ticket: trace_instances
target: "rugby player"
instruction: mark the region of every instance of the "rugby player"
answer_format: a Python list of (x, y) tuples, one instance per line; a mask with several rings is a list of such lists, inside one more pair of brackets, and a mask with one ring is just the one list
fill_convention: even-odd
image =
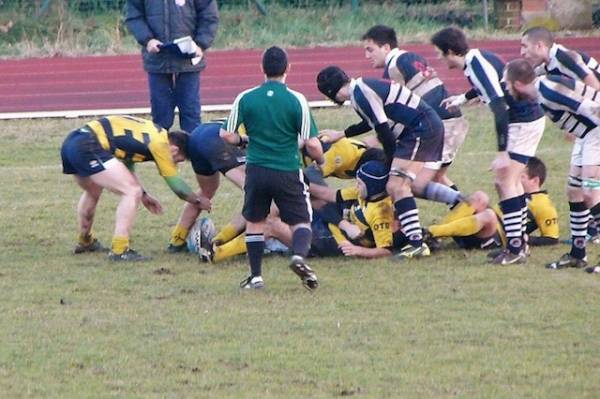
[(496, 264), (522, 263), (526, 261), (526, 244), (523, 233), (526, 225), (526, 197), (520, 179), (528, 159), (534, 155), (544, 130), (545, 120), (542, 110), (536, 102), (531, 100), (517, 101), (506, 91), (502, 79), (504, 63), (496, 54), (483, 50), (471, 49), (463, 32), (454, 26), (437, 31), (430, 40), (450, 69), (462, 69), (472, 87), (467, 93), (446, 98), (442, 103), (449, 108), (461, 106), (469, 100), (477, 98), (486, 103), (494, 114), (498, 153), (490, 166), (495, 176), (495, 186), (501, 201), (500, 206), (503, 213), (503, 227), (508, 239), (505, 250), (491, 261)]
[[(187, 151), (200, 189), (197, 193), (212, 199), (220, 184), (220, 174), (224, 176), (242, 190), (245, 179), (245, 169), (246, 155), (244, 149), (225, 142), (220, 136), (222, 121), (216, 121), (199, 125), (191, 134), (187, 146)], [(172, 233), (167, 252), (174, 253), (187, 251), (186, 239), (190, 229), (200, 213), (200, 209), (190, 204), (186, 204)], [(244, 227), (244, 221), (241, 217), (234, 217), (233, 221), (224, 227), (215, 239), (218, 240), (227, 241), (237, 235), (237, 230)]]
[(558, 260), (547, 265), (551, 269), (557, 269), (569, 267), (587, 267), (587, 262), (585, 242), (589, 217), (589, 209), (598, 206), (600, 197), (600, 93), (580, 81), (564, 76), (549, 75), (541, 77), (536, 77), (533, 67), (524, 59), (518, 59), (510, 62), (507, 66), (505, 73), (505, 78), (509, 90), (514, 96), (523, 98), (534, 99), (540, 103), (551, 120), (560, 125), (567, 119), (571, 118), (577, 121), (578, 127), (571, 130), (581, 141), (581, 150), (580, 157), (583, 198), (583, 202), (570, 203), (570, 215), (572, 242), (571, 251), (565, 254)]
[(430, 191), (438, 189), (433, 182), (441, 183), (458, 191), (458, 187), (447, 177), (447, 170), (455, 158), (457, 151), (463, 143), (468, 132), (469, 124), (458, 108), (448, 109), (440, 104), (448, 95), (447, 89), (423, 56), (416, 53), (398, 48), (397, 34), (393, 28), (382, 25), (377, 25), (370, 28), (362, 37), (366, 58), (370, 60), (374, 68), (383, 69), (383, 78), (393, 80), (400, 84), (404, 85), (430, 105), (439, 115), (444, 125), (444, 145), (441, 162), (427, 162), (421, 172), (417, 177), (416, 187), (423, 187), (423, 198), (431, 197)]
[(345, 135), (351, 137), (374, 129), (386, 155), (386, 160), (391, 167), (387, 189), (394, 203), (395, 213), (400, 222), (403, 233), (409, 238), (409, 243), (396, 255), (399, 260), (430, 255), (429, 248), (423, 242), (417, 206), (410, 187), (423, 167), (424, 162), (441, 160), (443, 144), (443, 125), (440, 118), (434, 110), (406, 87), (390, 81), (365, 78), (350, 79), (343, 70), (336, 66), (330, 66), (320, 71), (317, 77), (317, 84), (320, 91), (339, 106), (349, 100), (362, 121), (346, 129)]
[(129, 237), (140, 201), (151, 213), (160, 214), (163, 210), (161, 203), (144, 189), (134, 171), (134, 165), (139, 162), (152, 161), (156, 164), (159, 173), (177, 196), (199, 209), (209, 210), (211, 205), (209, 199), (202, 195), (196, 194), (178, 175), (176, 163), (184, 161), (187, 156), (188, 133), (182, 132), (168, 132), (148, 120), (129, 116), (107, 116), (91, 122), (69, 134), (62, 145), (61, 152), (64, 173), (74, 175), (76, 181), (84, 191), (80, 199), (77, 210), (79, 222), (79, 241), (73, 253), (97, 252), (106, 250), (93, 234), (92, 229), (96, 207), (104, 188), (116, 193), (120, 198), (116, 213), (115, 227), (109, 259), (115, 261), (140, 261), (149, 259), (130, 248)]

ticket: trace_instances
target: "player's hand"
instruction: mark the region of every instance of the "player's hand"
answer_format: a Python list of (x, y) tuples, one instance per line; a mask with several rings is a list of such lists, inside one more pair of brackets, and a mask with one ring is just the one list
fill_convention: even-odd
[(320, 131), (318, 136), (320, 140), (324, 143), (332, 143), (336, 142), (345, 136), (344, 132), (330, 129), (325, 129)]
[(510, 158), (507, 151), (500, 151), (496, 156), (494, 160), (492, 161), (490, 169), (494, 172), (497, 173), (507, 169), (509, 167), (510, 163)]
[(197, 195), (197, 198), (195, 203), (198, 208), (202, 210), (205, 210), (209, 212), (211, 211), (212, 204), (210, 199), (207, 197), (203, 195)]
[(339, 224), (339, 228), (351, 239), (353, 240), (361, 236), (362, 232), (360, 228), (354, 224), (346, 220), (342, 220)]
[(446, 98), (441, 101), (440, 105), (445, 107), (447, 109), (453, 108), (457, 108), (463, 105), (467, 102), (466, 96), (463, 94), (460, 95), (450, 96)]
[(353, 244), (348, 241), (342, 241), (338, 246), (344, 255), (345, 256), (359, 256), (361, 252), (362, 248)]
[(565, 140), (570, 142), (574, 142), (576, 138), (577, 137), (573, 134), (568, 132), (565, 132), (564, 135)]
[(158, 53), (160, 50), (160, 46), (164, 45), (163, 44), (162, 42), (156, 39), (150, 39), (146, 45), (146, 50), (150, 53)]
[(238, 145), (240, 139), (239, 139), (237, 134), (236, 133), (227, 131), (223, 129), (220, 129), (220, 136), (223, 140), (229, 144), (234, 145)]
[(153, 214), (162, 214), (163, 212), (163, 208), (161, 204), (158, 200), (147, 193), (144, 193), (142, 197), (142, 203), (146, 209), (152, 213)]

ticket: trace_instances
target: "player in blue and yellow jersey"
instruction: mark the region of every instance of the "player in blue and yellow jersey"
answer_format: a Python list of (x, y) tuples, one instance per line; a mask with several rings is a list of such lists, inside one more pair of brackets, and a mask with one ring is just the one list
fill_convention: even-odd
[[(481, 191), (476, 191), (456, 207), (443, 219), (441, 223), (429, 226), (427, 238), (431, 237), (435, 240), (444, 237), (452, 237), (459, 247), (466, 249), (490, 249), (506, 241), (506, 236), (501, 223), (502, 213), (499, 207), (490, 208), (488, 195)], [(555, 207), (547, 193), (542, 187), (546, 177), (546, 168), (543, 162), (535, 157), (531, 157), (524, 172), (521, 177), (522, 182), (529, 199), (528, 203), (526, 232), (529, 236), (529, 246), (542, 246), (558, 244), (559, 234), (558, 215)], [(497, 255), (500, 251), (492, 251), (489, 256)], [(438, 245), (435, 241), (431, 241), (434, 248)], [(534, 236), (534, 232), (540, 232)]]
[[(388, 256), (392, 255), (393, 240), (392, 227), (394, 220), (394, 214), (391, 200), (386, 191), (386, 185), (388, 178), (388, 169), (382, 161), (367, 161), (356, 171), (356, 185), (336, 191), (329, 190), (328, 195), (321, 198), (332, 202), (336, 202), (341, 206), (335, 215), (315, 210), (311, 224), (313, 232), (309, 255), (316, 257), (324, 257), (344, 255), (371, 258)], [(245, 253), (244, 239), (243, 235), (227, 243), (215, 247), (213, 261), (221, 261), (233, 255)], [(293, 234), (289, 226), (277, 218), (269, 218), (268, 223), (268, 235), (277, 239), (291, 247)], [(229, 249), (234, 246), (238, 249), (234, 252)]]
[(331, 176), (341, 179), (349, 179), (354, 178), (359, 167), (366, 162), (373, 160), (384, 161), (385, 156), (382, 150), (378, 148), (369, 148), (364, 142), (354, 139), (342, 138), (332, 143), (326, 135), (320, 137), (323, 149), (324, 161), (323, 165), (317, 167), (309, 156), (303, 150), (303, 159), (306, 167), (304, 170), (305, 175), (309, 178), (310, 183), (325, 185), (324, 179)]
[(561, 123), (565, 116), (577, 121), (580, 128), (572, 131), (581, 141), (581, 152), (577, 158), (572, 157), (571, 162), (576, 158), (581, 166), (581, 171), (583, 198), (583, 202), (570, 202), (570, 214), (572, 241), (571, 251), (561, 257), (558, 261), (550, 263), (547, 267), (553, 269), (568, 267), (583, 267), (587, 265), (585, 245), (590, 209), (598, 209), (600, 201), (600, 93), (592, 88), (579, 81), (563, 76), (552, 76), (536, 77), (533, 67), (525, 59), (518, 59), (510, 62), (507, 66), (505, 73), (505, 79), (510, 91), (516, 96), (534, 99), (540, 103), (553, 122)]
[(116, 261), (136, 261), (148, 259), (129, 247), (129, 236), (135, 217), (137, 208), (140, 202), (151, 212), (157, 214), (162, 213), (162, 206), (159, 201), (146, 192), (134, 172), (134, 163), (149, 161), (155, 162), (159, 173), (177, 196), (201, 209), (210, 209), (210, 201), (204, 196), (195, 194), (177, 173), (176, 163), (184, 161), (187, 157), (188, 134), (184, 132), (168, 132), (148, 120), (127, 116), (108, 116), (90, 122), (83, 127), (70, 133), (63, 143), (61, 150), (63, 173), (74, 175), (77, 182), (84, 191), (79, 202), (77, 213), (79, 220), (79, 242), (74, 251), (76, 253), (102, 251), (106, 250), (93, 235), (92, 228), (96, 207), (104, 188), (116, 193), (121, 197), (117, 208), (115, 227), (109, 259)]
[(451, 27), (440, 30), (432, 36), (431, 41), (444, 61), (450, 69), (462, 69), (472, 88), (467, 93), (447, 98), (443, 103), (449, 108), (460, 106), (472, 99), (478, 98), (489, 106), (494, 115), (498, 152), (491, 166), (495, 179), (495, 186), (501, 201), (500, 205), (503, 212), (503, 225), (508, 237), (506, 250), (493, 259), (492, 263), (501, 264), (521, 263), (526, 261), (524, 235), (526, 212), (526, 198), (520, 178), (529, 157), (534, 155), (545, 128), (545, 118), (539, 105), (534, 100), (517, 100), (508, 93), (502, 80), (504, 63), (498, 55), (488, 51), (470, 48), (464, 33), (458, 28)]
[[(191, 134), (188, 141), (187, 150), (200, 190), (198, 193), (212, 199), (220, 184), (220, 174), (224, 176), (239, 188), (243, 189), (245, 178), (245, 167), (246, 157), (245, 150), (237, 146), (232, 145), (224, 141), (220, 136), (220, 131), (223, 121), (216, 121), (199, 125)], [(199, 215), (200, 209), (190, 204), (186, 204), (175, 227), (172, 232), (170, 242), (167, 250), (172, 253), (187, 251), (186, 241), (189, 231)], [(224, 227), (217, 238), (219, 240), (227, 240), (237, 235), (237, 229), (244, 226), (243, 220), (239, 217), (234, 219), (231, 223)], [(239, 129), (243, 131), (243, 126)]]
[[(417, 179), (442, 183), (457, 190), (457, 188), (447, 175), (447, 170), (453, 161), (468, 132), (469, 124), (458, 108), (448, 109), (442, 105), (442, 101), (448, 97), (448, 91), (424, 57), (416, 53), (398, 48), (397, 34), (393, 28), (382, 25), (377, 25), (370, 28), (362, 37), (366, 58), (370, 60), (374, 68), (383, 68), (383, 79), (390, 79), (407, 87), (414, 93), (418, 95), (438, 113), (444, 125), (444, 147), (441, 162), (432, 162), (426, 163), (423, 170)], [(427, 198), (427, 191), (436, 189), (435, 185), (431, 185), (425, 192)]]
[(425, 162), (440, 160), (442, 155), (444, 128), (441, 120), (435, 111), (417, 95), (404, 86), (391, 81), (366, 78), (350, 79), (343, 70), (335, 66), (330, 66), (320, 71), (317, 77), (317, 84), (320, 91), (334, 102), (340, 105), (349, 100), (362, 121), (346, 129), (345, 134), (350, 137), (367, 132), (372, 129), (376, 131), (378, 139), (382, 144), (388, 164), (392, 164), (387, 188), (394, 202), (395, 211), (404, 233), (409, 239), (409, 244), (398, 253), (398, 258), (403, 259), (429, 255), (429, 249), (423, 244), (417, 206), (412, 191), (412, 185), (416, 177), (422, 169)]

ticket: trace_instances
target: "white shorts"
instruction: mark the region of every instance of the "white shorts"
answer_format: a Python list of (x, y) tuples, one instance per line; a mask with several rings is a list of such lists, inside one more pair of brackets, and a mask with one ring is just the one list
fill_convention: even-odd
[(515, 123), (509, 124), (508, 131), (508, 135), (507, 152), (530, 157), (534, 156), (544, 131), (546, 119), (545, 116), (531, 122)]
[(461, 116), (456, 118), (446, 119), (442, 120), (444, 127), (444, 143), (441, 161), (433, 162), (426, 162), (423, 167), (433, 170), (439, 170), (442, 166), (451, 164), (454, 160), (459, 148), (461, 147), (465, 139), (469, 129), (469, 124), (465, 117)]
[(595, 166), (600, 165), (600, 128), (599, 126), (586, 134), (584, 138), (577, 138), (574, 143), (571, 156), (571, 165), (576, 166)]

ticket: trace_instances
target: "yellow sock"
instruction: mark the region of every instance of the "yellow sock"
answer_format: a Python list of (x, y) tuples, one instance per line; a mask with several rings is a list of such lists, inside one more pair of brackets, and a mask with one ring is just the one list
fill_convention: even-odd
[(449, 223), (462, 218), (466, 217), (471, 216), (475, 214), (475, 210), (469, 203), (465, 202), (461, 202), (445, 216), (441, 224)]
[(87, 234), (82, 234), (80, 233), (78, 238), (78, 242), (83, 245), (88, 245), (92, 243), (95, 239), (94, 235), (92, 231), (91, 231)]
[(189, 232), (190, 231), (186, 228), (182, 227), (181, 225), (177, 224), (174, 228), (171, 234), (171, 238), (170, 243), (174, 246), (178, 246), (182, 245), (186, 243), (186, 239)]
[(229, 223), (222, 228), (214, 238), (213, 241), (222, 243), (226, 243), (230, 241), (239, 235), (239, 233), (235, 226), (233, 224)]
[(445, 237), (460, 236), (462, 237), (476, 234), (481, 228), (475, 215), (465, 217), (448, 223), (437, 225), (433, 225), (428, 227), (429, 230), (434, 237)]
[(240, 234), (240, 235), (226, 243), (216, 247), (213, 259), (213, 262), (218, 262), (231, 257), (242, 254), (246, 253), (247, 249), (245, 239), (245, 234)]
[(112, 240), (112, 247), (111, 249), (113, 253), (119, 255), (126, 251), (129, 247), (129, 241), (128, 237), (124, 236), (114, 236)]

